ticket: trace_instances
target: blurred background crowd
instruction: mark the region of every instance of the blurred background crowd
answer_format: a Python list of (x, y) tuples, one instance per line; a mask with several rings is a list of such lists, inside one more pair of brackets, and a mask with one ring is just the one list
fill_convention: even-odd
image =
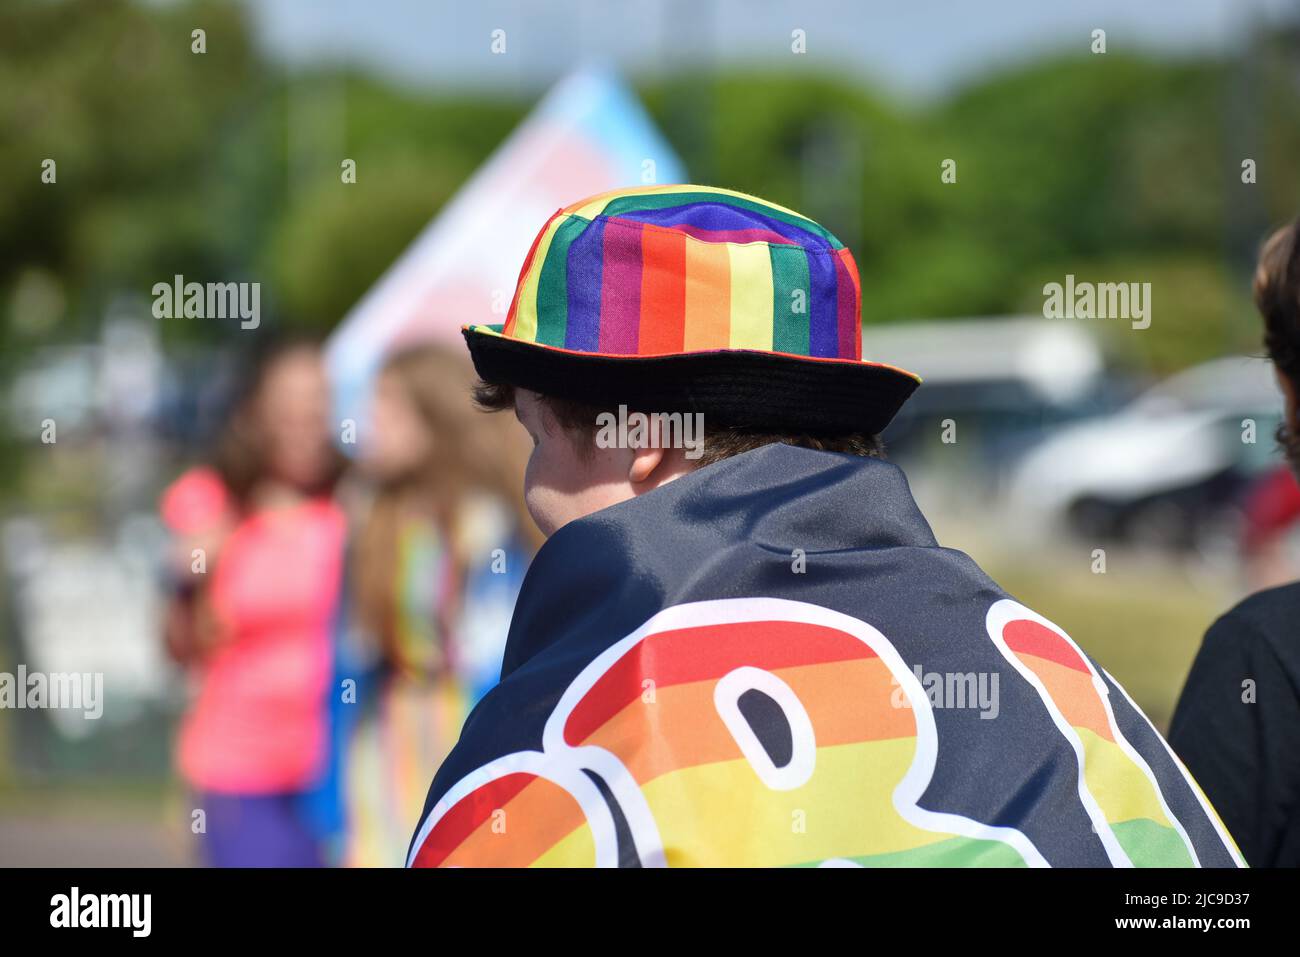
[[(265, 853), (300, 864), (399, 864), (432, 774), (474, 701), (493, 684), (515, 593), (540, 539), (518, 500), (525, 439), (507, 419), (474, 412), (458, 326), (502, 320), (528, 242), (553, 209), (596, 191), (643, 182), (697, 181), (755, 193), (822, 221), (854, 250), (863, 280), (864, 355), (920, 372), (926, 382), (884, 437), (944, 543), (966, 550), (1011, 592), (1070, 631), (1164, 728), (1205, 627), (1244, 592), (1300, 576), (1300, 493), (1272, 440), (1281, 406), (1248, 292), (1259, 240), (1300, 211), (1300, 2), (1188, 0), (1158, 15), (1118, 1), (1054, 12), (1021, 0), (957, 10), (925, 0), (900, 11), (861, 4), (658, 0), (625, 8), (582, 0), (451, 4), (277, 0), (9, 0), (0, 9), (0, 668), (104, 674), (103, 718), (62, 710), (0, 710), (0, 864), (238, 863)], [(1044, 318), (1043, 287), (1065, 280), (1151, 283), (1151, 322)], [(174, 281), (259, 283), (261, 321), (156, 316), (153, 287)]]

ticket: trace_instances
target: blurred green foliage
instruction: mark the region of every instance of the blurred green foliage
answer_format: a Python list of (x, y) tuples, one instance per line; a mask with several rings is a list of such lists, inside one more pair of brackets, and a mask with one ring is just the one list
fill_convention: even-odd
[[(756, 70), (647, 79), (637, 91), (696, 179), (757, 193), (822, 219), (855, 249), (863, 276), (865, 321), (1039, 312), (1043, 283), (1064, 278), (1152, 282), (1155, 318), (1146, 334), (1113, 336), (1135, 362), (1161, 372), (1228, 350), (1254, 349), (1258, 337), (1248, 298), (1249, 262), (1264, 231), (1300, 209), (1295, 157), (1300, 156), (1300, 45), (1291, 33), (1257, 36), (1238, 59), (1147, 59), (1123, 55), (1055, 57), (986, 74), (940, 102), (905, 106), (839, 77)], [(86, 335), (114, 295), (148, 296), (151, 285), (174, 275), (259, 279), (278, 323), (325, 330), (336, 322), (527, 112), (532, 103), (476, 94), (435, 97), (348, 72), (288, 73), (257, 53), (243, 7), (219, 0), (147, 5), (126, 0), (11, 0), (0, 8), (0, 343), (10, 359), (39, 344)], [(212, 335), (205, 323), (169, 324), (168, 337)], [(357, 161), (357, 184), (340, 189), (340, 161)], [(190, 53), (194, 25), (207, 30), (207, 53)], [(57, 160), (57, 186), (41, 183), (41, 163)], [(1241, 162), (1257, 162), (1259, 184), (1241, 183)], [(940, 181), (943, 160), (956, 160), (956, 184)]]

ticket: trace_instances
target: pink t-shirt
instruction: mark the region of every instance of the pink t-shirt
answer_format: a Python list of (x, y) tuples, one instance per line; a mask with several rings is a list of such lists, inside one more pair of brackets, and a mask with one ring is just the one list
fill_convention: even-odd
[(211, 573), (210, 598), (224, 629), (223, 640), (200, 670), (198, 695), (180, 730), (178, 760), (182, 776), (196, 789), (230, 793), (258, 794), (299, 790), (311, 785), (323, 766), (326, 747), (326, 700), (331, 679), (332, 656), (330, 632), (339, 594), (346, 523), (342, 510), (331, 499), (319, 498), (288, 508), (256, 512), (240, 521), (223, 546)]

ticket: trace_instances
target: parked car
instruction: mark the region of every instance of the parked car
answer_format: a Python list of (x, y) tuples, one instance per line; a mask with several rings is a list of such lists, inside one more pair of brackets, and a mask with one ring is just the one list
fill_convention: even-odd
[(1185, 548), (1197, 546), (1205, 535), (1219, 530), (1238, 506), (1247, 486), (1277, 461), (1273, 436), (1281, 413), (1281, 397), (1274, 382), (1270, 365), (1263, 359), (1236, 356), (1218, 359), (1190, 368), (1157, 385), (1114, 414), (1064, 428), (1025, 455), (1013, 471), (1008, 490), (1010, 508), (1028, 521), (1061, 523), (1080, 535), (1097, 539), (1119, 539)]
[(996, 487), (1015, 458), (1064, 424), (1113, 410), (1122, 391), (1107, 379), (1103, 354), (1092, 330), (1080, 322), (1011, 317), (917, 322), (864, 328), (863, 357), (884, 356), (890, 363), (920, 374), (924, 381), (883, 435), (892, 457), (906, 465), (930, 454), (924, 472), (979, 477), (990, 487)]

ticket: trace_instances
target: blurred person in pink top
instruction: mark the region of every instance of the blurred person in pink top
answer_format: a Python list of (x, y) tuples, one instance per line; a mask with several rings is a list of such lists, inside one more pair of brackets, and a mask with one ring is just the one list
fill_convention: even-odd
[(188, 471), (165, 492), (160, 509), (175, 538), (172, 565), (176, 586), (164, 629), (169, 652), (192, 671), (198, 693), (180, 728), (177, 756), (180, 774), (195, 793), (195, 809), (203, 811), (202, 856), (212, 866), (314, 866), (323, 863), (321, 844), (304, 818), (302, 798), (318, 784), (326, 769), (329, 732), (327, 706), (333, 662), (332, 636), (342, 579), (347, 520), (332, 494), (343, 464), (331, 441), (328, 386), (317, 347), (294, 342), (272, 348), (256, 363), (217, 446), (212, 465)]

